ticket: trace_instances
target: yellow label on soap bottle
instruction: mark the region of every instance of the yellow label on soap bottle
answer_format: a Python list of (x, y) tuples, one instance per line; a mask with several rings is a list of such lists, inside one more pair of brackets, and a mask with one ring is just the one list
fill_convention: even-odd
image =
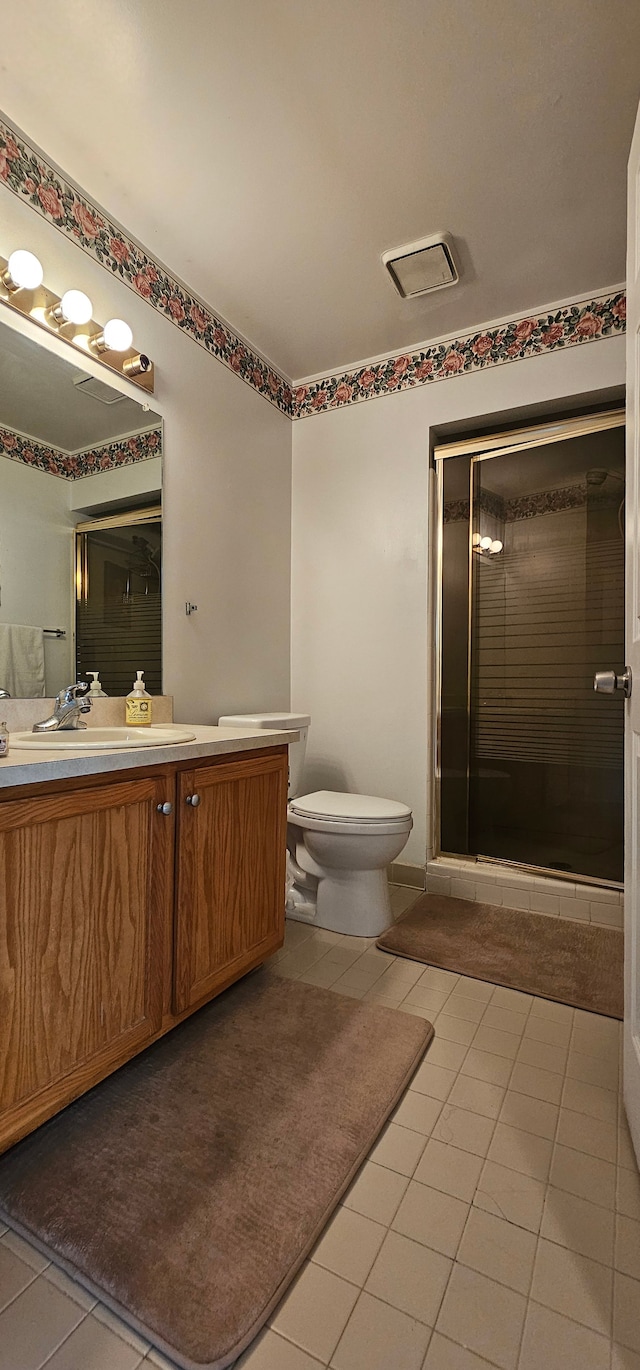
[(146, 726), (151, 724), (152, 718), (152, 702), (151, 698), (140, 695), (139, 697), (126, 697), (125, 701), (126, 709), (126, 724), (132, 726)]

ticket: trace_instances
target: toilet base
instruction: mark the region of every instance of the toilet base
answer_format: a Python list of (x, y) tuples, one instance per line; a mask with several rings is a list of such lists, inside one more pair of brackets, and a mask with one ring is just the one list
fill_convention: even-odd
[(313, 889), (312, 880), (302, 886), (295, 883), (289, 892), (286, 907), (287, 917), (342, 934), (364, 937), (377, 937), (393, 924), (386, 869), (349, 871), (335, 870), (324, 873)]

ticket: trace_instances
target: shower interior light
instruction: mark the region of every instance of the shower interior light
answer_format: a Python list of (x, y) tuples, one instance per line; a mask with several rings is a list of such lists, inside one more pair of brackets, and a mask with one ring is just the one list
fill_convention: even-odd
[(36, 290), (42, 283), (44, 275), (42, 266), (38, 258), (33, 253), (19, 248), (8, 257), (7, 269), (2, 276), (3, 283), (10, 292), (21, 289)]
[(85, 293), (79, 290), (71, 289), (64, 293), (59, 304), (51, 312), (54, 319), (58, 322), (79, 325), (86, 324), (92, 318), (93, 306), (91, 300)]

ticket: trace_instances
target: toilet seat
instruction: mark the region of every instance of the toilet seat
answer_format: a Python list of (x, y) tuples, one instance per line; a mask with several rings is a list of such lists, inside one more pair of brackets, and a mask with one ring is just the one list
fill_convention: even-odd
[(372, 796), (329, 791), (320, 791), (295, 798), (288, 806), (288, 819), (301, 828), (312, 830), (348, 834), (391, 835), (411, 827), (411, 811), (409, 807), (401, 803)]
[(294, 798), (290, 806), (296, 811), (308, 816), (334, 818), (357, 821), (398, 819), (410, 816), (411, 810), (404, 804), (395, 801), (367, 795), (323, 790)]

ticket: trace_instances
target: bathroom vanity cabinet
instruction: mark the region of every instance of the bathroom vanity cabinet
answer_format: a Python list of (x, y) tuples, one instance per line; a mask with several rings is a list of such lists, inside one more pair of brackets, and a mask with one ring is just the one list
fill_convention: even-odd
[(283, 942), (287, 783), (287, 747), (279, 746), (241, 753), (0, 790), (0, 1151), (8, 1147), (274, 952)]

